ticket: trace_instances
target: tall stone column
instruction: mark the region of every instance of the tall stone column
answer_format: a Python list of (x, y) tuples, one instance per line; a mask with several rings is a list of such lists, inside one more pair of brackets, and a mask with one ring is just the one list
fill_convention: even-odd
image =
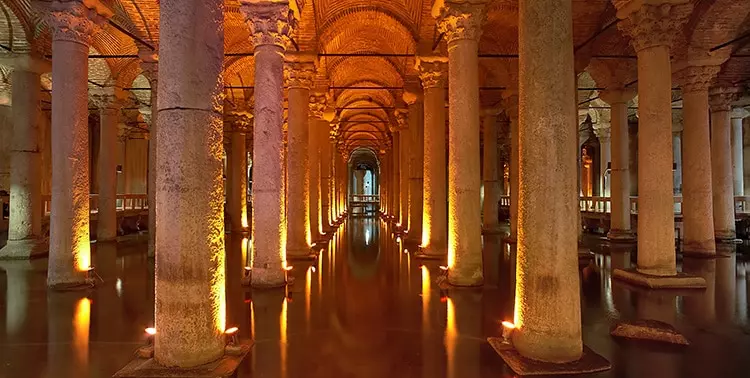
[(519, 2), (519, 201), (515, 323), (516, 327), (512, 339), (513, 345), (522, 356), (536, 360), (558, 363), (578, 360), (582, 354), (582, 345), (579, 282), (573, 278), (578, 274), (576, 214), (578, 210), (575, 149), (577, 136), (573, 126), (576, 122), (574, 66), (572, 27), (572, 1), (539, 0)]
[(155, 257), (156, 219), (156, 155), (157, 157), (156, 149), (157, 143), (156, 139), (157, 113), (158, 85), (158, 55), (156, 52), (143, 50), (138, 53), (141, 60), (141, 67), (144, 75), (149, 81), (151, 89), (150, 108), (151, 114), (149, 126), (148, 155), (147, 191), (148, 199), (148, 227), (149, 235), (147, 257)]
[(401, 166), (399, 158), (400, 156), (400, 149), (401, 139), (398, 126), (396, 125), (391, 125), (390, 130), (393, 142), (392, 143), (392, 149), (390, 152), (390, 159), (392, 163), (392, 168), (390, 177), (391, 185), (391, 192), (393, 193), (391, 197), (391, 207), (392, 211), (391, 216), (394, 223), (399, 225), (400, 221), (400, 175)]
[(672, 168), (671, 76), (663, 73), (671, 72), (670, 51), (672, 41), (687, 20), (692, 8), (688, 1), (654, 1), (646, 3), (635, 0), (615, 1), (619, 20), (618, 28), (631, 38), (631, 43), (637, 53), (639, 106), (638, 159), (638, 266), (633, 278), (642, 278), (648, 276), (675, 276), (676, 272), (673, 195)]
[(284, 184), (284, 167), (285, 158), (283, 142), (283, 75), (284, 56), (295, 20), (287, 2), (253, 2), (242, 2), (241, 9), (246, 18), (252, 34), (255, 59), (255, 93), (259, 94), (255, 100), (255, 113), (253, 163), (253, 224), (252, 228), (253, 260), (251, 282), (253, 286), (278, 286), (286, 284), (286, 259), (287, 227)]
[(320, 184), (321, 216), (322, 228), (323, 232), (328, 233), (332, 232), (331, 201), (331, 172), (332, 150), (332, 145), (330, 141), (330, 128), (327, 124), (320, 125), (319, 132), (321, 153), (320, 160), (320, 171), (321, 179)]
[[(224, 58), (223, 0), (210, 0), (188, 3), (178, 0), (161, 0), (160, 7), (162, 21), (160, 25), (160, 59), (157, 139), (156, 220), (155, 324), (154, 359), (165, 367), (188, 368), (206, 364), (223, 356), (225, 343), (225, 254), (222, 168), (223, 114), (223, 87), (222, 74)], [(183, 64), (189, 59), (192, 64)]]
[(600, 98), (611, 106), (611, 182), (610, 201), (611, 205), (610, 228), (607, 237), (613, 241), (632, 241), (634, 237), (631, 227), (630, 200), (630, 158), (628, 124), (628, 113), (627, 104), (634, 96), (636, 92), (620, 89), (611, 89), (600, 92)]
[(681, 158), (684, 169), (682, 190), (683, 200), (682, 207), (684, 231), (683, 251), (690, 254), (712, 255), (716, 253), (713, 224), (712, 182), (708, 178), (712, 176), (711, 163), (711, 147), (710, 143), (708, 91), (709, 85), (719, 70), (719, 66), (692, 66), (682, 70), (677, 74), (681, 82), (683, 97), (683, 138), (685, 155)]
[(312, 239), (310, 224), (310, 174), (308, 150), (309, 146), (309, 108), (310, 90), (315, 72), (315, 56), (307, 54), (287, 54), (287, 60), (284, 71), (285, 82), (288, 89), (289, 117), (287, 159), (287, 226), (288, 230), (287, 251), (287, 256), (310, 256)]
[(309, 113), (308, 124), (310, 129), (308, 133), (308, 139), (309, 143), (308, 150), (309, 180), (309, 209), (311, 238), (312, 242), (320, 240), (323, 231), (321, 228), (322, 223), (321, 218), (321, 146), (323, 142), (320, 129), (326, 128), (327, 124), (322, 118), (325, 105), (325, 95), (315, 93), (310, 95), (308, 107)]
[(611, 163), (611, 128), (610, 124), (602, 124), (600, 123), (594, 126), (594, 132), (600, 143), (600, 197), (610, 197), (611, 191), (611, 179), (607, 178), (606, 174), (608, 163)]
[(364, 179), (366, 171), (357, 169), (358, 170), (354, 170), (354, 176), (356, 183), (355, 193), (352, 193), (359, 196), (364, 194)]
[(126, 98), (126, 95), (121, 88), (113, 87), (97, 89), (92, 95), (100, 113), (100, 124), (98, 170), (99, 191), (98, 200), (97, 229), (97, 242), (111, 241), (116, 239), (118, 230), (116, 209), (117, 193), (117, 146), (118, 126), (122, 109), (122, 105)]
[(423, 206), (423, 176), (424, 154), (424, 98), (422, 89), (418, 83), (414, 82), (408, 92), (404, 92), (403, 99), (408, 106), (409, 112), (408, 118), (410, 143), (409, 156), (409, 204), (408, 241), (412, 244), (417, 245), (421, 244), (422, 232)]
[(438, 30), (443, 33), (448, 45), (449, 73), (449, 126), (448, 201), (448, 283), (459, 286), (474, 286), (483, 284), (483, 270), (481, 248), (481, 238), (479, 122), (480, 111), (479, 104), (478, 45), (486, 15), (486, 1), (458, 1), (449, 0), (442, 2), (436, 2), (432, 12), (438, 23)]
[(519, 171), (519, 114), (518, 97), (517, 93), (511, 93), (503, 100), (510, 123), (510, 146), (509, 189), (510, 198), (509, 219), (509, 226), (510, 234), (508, 238), (509, 243), (517, 243), (518, 227), (518, 211)]
[(89, 221), (90, 216), (89, 191), (88, 84), (88, 54), (92, 35), (99, 30), (98, 25), (113, 13), (96, 0), (85, 1), (53, 2), (49, 23), (52, 29), (52, 79), (55, 84), (52, 93), (52, 197), (50, 227), (50, 249), (49, 253), (47, 283), (51, 288), (63, 288), (86, 283), (90, 262), (90, 244)]
[(10, 208), (7, 244), (0, 251), (0, 259), (26, 259), (34, 257), (44, 252), (46, 247), (40, 244), (42, 215), (41, 186), (42, 167), (41, 152), (41, 133), (40, 74), (49, 71), (49, 63), (37, 57), (26, 55), (11, 58), (3, 63), (14, 67), (11, 74), (12, 88), (13, 135), (11, 143)]
[(393, 113), (399, 126), (399, 148), (398, 153), (399, 167), (399, 202), (400, 206), (399, 213), (399, 219), (400, 231), (408, 232), (409, 220), (409, 186), (410, 164), (409, 158), (410, 152), (413, 148), (410, 136), (409, 121), (409, 113), (407, 109), (398, 109)]
[(720, 241), (732, 241), (736, 239), (736, 232), (734, 208), (734, 188), (732, 166), (731, 125), (731, 103), (737, 99), (739, 94), (739, 88), (713, 88), (710, 93), (711, 123), (711, 156), (713, 191), (714, 229), (716, 239)]
[(673, 151), (673, 161), (674, 165), (673, 172), (673, 190), (675, 197), (683, 194), (683, 160), (682, 156), (683, 134), (683, 122), (682, 117), (677, 117), (676, 111), (673, 115), (672, 141)]
[(227, 191), (227, 210), (231, 224), (230, 225), (231, 231), (238, 232), (249, 230), (249, 224), (247, 204), (247, 186), (248, 182), (247, 175), (248, 174), (247, 167), (247, 134), (252, 128), (252, 114), (241, 112), (233, 112), (225, 115), (225, 123), (229, 123), (231, 134), (230, 140), (231, 144), (231, 149), (228, 164), (228, 181), (229, 187)]
[(483, 155), (484, 159), (483, 174), (484, 191), (483, 214), (483, 232), (487, 234), (496, 234), (500, 232), (499, 227), (498, 206), (499, 208), (500, 191), (498, 165), (498, 109), (486, 109), (483, 115), (484, 117), (483, 123), (484, 127), (483, 138), (484, 136), (484, 148)]
[(731, 114), (732, 140), (732, 164), (733, 178), (734, 196), (744, 196), (745, 194), (744, 184), (743, 141), (743, 119), (750, 115), (749, 111), (742, 108), (734, 108)]
[(417, 65), (424, 90), (424, 135), (423, 194), (422, 253), (426, 256), (445, 256), (447, 252), (447, 204), (446, 161), (446, 116), (445, 107), (447, 64), (447, 59), (443, 57), (418, 57)]

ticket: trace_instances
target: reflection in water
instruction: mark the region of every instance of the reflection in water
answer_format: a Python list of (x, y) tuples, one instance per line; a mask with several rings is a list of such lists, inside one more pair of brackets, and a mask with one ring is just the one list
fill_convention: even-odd
[(447, 304), (445, 337), (444, 340), (446, 351), (447, 373), (448, 378), (458, 377), (456, 369), (456, 358), (455, 354), (456, 350), (457, 330), (455, 312), (455, 307), (452, 299), (448, 296), (446, 303)]
[(73, 344), (78, 362), (82, 366), (88, 365), (90, 320), (91, 310), (91, 301), (87, 298), (82, 298), (77, 303), (74, 315), (73, 324)]

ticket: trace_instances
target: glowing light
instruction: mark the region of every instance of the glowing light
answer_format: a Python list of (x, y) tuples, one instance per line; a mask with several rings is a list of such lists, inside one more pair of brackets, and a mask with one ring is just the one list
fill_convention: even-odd
[(311, 311), (311, 304), (312, 274), (314, 271), (314, 266), (312, 266), (306, 271), (305, 282), (305, 293), (304, 291), (305, 299), (305, 322), (307, 330), (309, 331), (311, 324), (310, 325)]
[(88, 298), (82, 298), (77, 303), (74, 315), (73, 324), (73, 344), (76, 351), (77, 358), (81, 365), (88, 364), (89, 346), (89, 342), (91, 302)]
[(151, 336), (154, 336), (156, 333), (156, 328), (150, 327), (145, 329), (145, 333)]
[(227, 335), (231, 335), (237, 333), (239, 329), (237, 328), (239, 327), (232, 327), (228, 329), (223, 332)]
[(246, 237), (244, 237), (241, 244), (241, 256), (243, 264), (243, 266), (245, 269), (250, 266), (252, 266), (248, 264), (248, 259), (249, 239)]
[(285, 266), (282, 268), (286, 271), (291, 271), (293, 268), (293, 266), (284, 264)]
[(315, 266), (311, 266), (310, 269), (313, 274), (314, 272), (315, 274), (316, 270)]
[(448, 266), (440, 266), (439, 268), (442, 270), (447, 271), (449, 269)]
[(82, 240), (85, 238), (81, 238), (81, 239), (73, 252), (76, 269), (81, 272), (87, 272), (91, 266), (91, 259), (90, 242), (87, 240)]
[(397, 238), (396, 236), (396, 241), (397, 243), (401, 243), (401, 238), (399, 235)]
[(454, 304), (450, 298), (446, 296), (446, 327), (444, 339), (444, 344), (446, 349), (447, 365), (447, 377), (456, 377), (455, 366), (455, 356), (458, 333), (457, 332), (455, 310)]
[(409, 252), (408, 249), (404, 249), (403, 253), (406, 254), (410, 253)]
[(115, 285), (115, 287), (117, 294), (118, 297), (122, 297), (122, 280), (119, 278), (117, 278)]
[(365, 239), (366, 245), (368, 245), (369, 247), (370, 241), (370, 230), (368, 229), (366, 230), (365, 231)]
[(447, 266), (448, 268), (452, 268), (454, 266), (455, 262), (455, 249), (453, 245), (449, 243), (449, 245), (447, 257)]
[(287, 342), (288, 308), (288, 299), (289, 298), (285, 297), (282, 303), (282, 307), (281, 312), (279, 317), (280, 327), (280, 366), (282, 372), (286, 372), (287, 360)]

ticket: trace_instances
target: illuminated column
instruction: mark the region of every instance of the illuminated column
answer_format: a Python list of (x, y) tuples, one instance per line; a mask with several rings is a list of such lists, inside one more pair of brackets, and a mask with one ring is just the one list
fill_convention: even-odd
[(484, 112), (484, 149), (483, 153), (484, 159), (483, 173), (484, 191), (483, 214), (483, 232), (489, 234), (495, 234), (499, 233), (499, 221), (498, 211), (500, 191), (498, 169), (498, 122), (497, 118), (499, 113), (497, 109), (489, 109)]
[(61, 288), (83, 284), (86, 280), (90, 264), (89, 201), (90, 186), (89, 179), (88, 98), (88, 54), (92, 36), (112, 13), (97, 0), (85, 1), (53, 2), (51, 16), (48, 20), (53, 32), (52, 43), (53, 58), (52, 69), (52, 79), (55, 84), (52, 93), (52, 197), (50, 227), (50, 244), (47, 282), (50, 287)]
[(288, 114), (289, 119), (287, 157), (287, 239), (287, 256), (308, 256), (311, 252), (312, 239), (310, 229), (310, 180), (308, 152), (309, 144), (309, 108), (310, 90), (315, 72), (315, 56), (296, 53), (286, 55), (287, 60), (284, 71), (286, 85), (288, 92), (289, 109)]
[(113, 87), (99, 89), (92, 93), (93, 99), (100, 111), (100, 144), (98, 162), (98, 174), (99, 186), (97, 224), (97, 242), (111, 241), (116, 239), (118, 230), (116, 209), (117, 191), (117, 158), (116, 153), (118, 129), (122, 105), (127, 96), (121, 88)]
[(321, 229), (326, 233), (332, 232), (331, 205), (331, 177), (332, 145), (330, 141), (330, 129), (328, 123), (321, 123), (317, 132), (319, 133), (321, 154), (320, 159), (320, 176), (321, 174), (320, 187), (321, 215)]
[(410, 152), (414, 147), (410, 138), (409, 121), (409, 117), (408, 110), (404, 109), (397, 109), (394, 113), (399, 126), (399, 148), (398, 152), (399, 168), (399, 194), (400, 198), (399, 201), (400, 207), (399, 212), (400, 216), (399, 221), (401, 230), (405, 232), (408, 231), (409, 221), (409, 185), (410, 163), (409, 158)]
[(708, 90), (710, 83), (719, 71), (719, 66), (692, 66), (679, 71), (678, 75), (683, 95), (683, 144), (685, 153), (681, 160), (684, 168), (682, 191), (683, 200), (682, 207), (684, 232), (683, 251), (689, 254), (712, 255), (716, 253), (714, 234), (712, 192), (712, 183), (708, 178), (712, 176), (711, 165), (711, 148), (710, 143)]
[(734, 204), (734, 190), (732, 166), (731, 127), (731, 103), (738, 98), (739, 88), (716, 88), (711, 90), (710, 95), (711, 119), (711, 152), (714, 222), (714, 230), (716, 239), (720, 241), (732, 241), (736, 238)]
[(510, 197), (509, 220), (509, 226), (510, 230), (509, 241), (513, 243), (517, 242), (518, 228), (518, 205), (519, 173), (518, 169), (519, 165), (519, 131), (518, 118), (519, 116), (518, 97), (517, 93), (512, 93), (503, 99), (510, 124), (511, 143), (509, 175)]
[(0, 251), (0, 259), (27, 259), (45, 251), (45, 246), (40, 244), (42, 216), (41, 185), (42, 168), (41, 151), (41, 126), (39, 121), (40, 113), (40, 74), (49, 71), (49, 63), (37, 57), (25, 55), (14, 57), (3, 63), (14, 67), (11, 75), (12, 87), (12, 99), (13, 131), (11, 159), (10, 194), (10, 208), (7, 244)]
[(610, 180), (606, 176), (607, 165), (611, 162), (611, 128), (610, 124), (605, 124), (599, 123), (594, 126), (594, 132), (600, 143), (600, 197), (609, 197), (611, 192)]
[[(223, 0), (211, 0), (186, 3), (180, 0), (162, 0), (160, 6), (162, 16), (160, 44), (161, 62), (160, 69), (157, 138), (157, 213), (155, 305), (155, 324), (154, 357), (159, 364), (168, 367), (190, 368), (216, 360), (224, 355), (225, 337), (225, 260), (222, 167), (223, 111), (223, 88), (222, 75), (224, 51)], [(183, 33), (193, 29), (196, 33)], [(191, 64), (184, 64), (189, 57)]]
[(677, 35), (692, 10), (691, 4), (679, 4), (675, 1), (654, 1), (646, 3), (635, 0), (616, 1), (620, 30), (631, 38), (631, 43), (637, 53), (639, 109), (638, 154), (638, 273), (656, 276), (672, 276), (676, 275), (673, 192), (672, 171), (672, 148), (671, 75), (663, 73), (671, 72), (670, 51), (673, 38)]
[(743, 119), (747, 117), (750, 113), (748, 110), (741, 108), (734, 108), (731, 114), (732, 140), (732, 164), (733, 178), (734, 196), (745, 196), (744, 183), (743, 142)]
[(611, 181), (610, 200), (611, 206), (610, 229), (606, 237), (613, 241), (632, 241), (634, 237), (631, 227), (630, 200), (630, 174), (629, 170), (630, 160), (628, 129), (628, 113), (627, 104), (635, 95), (634, 91), (619, 89), (610, 89), (600, 92), (600, 98), (611, 106)]
[(445, 256), (447, 252), (447, 206), (446, 163), (446, 120), (445, 103), (446, 91), (447, 59), (443, 57), (418, 57), (417, 65), (424, 90), (424, 149), (423, 182), (424, 186), (423, 199), (422, 253), (427, 256)]
[(515, 329), (512, 339), (513, 345), (522, 356), (536, 360), (560, 363), (578, 360), (582, 354), (582, 344), (579, 281), (571, 278), (578, 275), (576, 212), (578, 208), (575, 149), (577, 141), (576, 130), (572, 127), (576, 122), (574, 66), (572, 27), (572, 1), (539, 0), (531, 2), (519, 2), (519, 202), (515, 308)]
[(255, 61), (255, 100), (253, 164), (253, 224), (252, 228), (253, 258), (251, 280), (252, 286), (278, 286), (286, 284), (286, 260), (287, 226), (285, 203), (284, 176), (285, 156), (283, 142), (283, 78), (284, 54), (289, 43), (293, 20), (291, 11), (287, 2), (257, 2), (243, 2), (241, 8), (252, 33)]
[(389, 125), (392, 138), (392, 148), (390, 152), (390, 157), (392, 164), (392, 168), (390, 178), (392, 191), (391, 202), (391, 215), (396, 224), (400, 223), (400, 172), (401, 168), (399, 157), (401, 140), (398, 125)]
[(309, 113), (308, 124), (310, 129), (308, 133), (308, 139), (309, 143), (308, 150), (309, 178), (309, 205), (311, 240), (316, 241), (320, 239), (322, 234), (321, 209), (321, 146), (323, 142), (320, 130), (326, 128), (327, 124), (322, 118), (325, 105), (325, 96), (320, 94), (311, 94), (308, 106)]
[(486, 17), (486, 1), (461, 2), (449, 0), (434, 3), (433, 14), (437, 19), (439, 32), (444, 33), (448, 46), (449, 70), (449, 118), (448, 207), (448, 283), (459, 286), (474, 286), (483, 284), (483, 273), (481, 247), (481, 241), (479, 121), (478, 42), (482, 32), (482, 26)]
[(409, 114), (408, 119), (409, 125), (410, 147), (408, 151), (409, 157), (409, 219), (407, 227), (409, 231), (408, 235), (408, 239), (410, 243), (417, 245), (421, 243), (422, 233), (423, 195), (424, 136), (424, 100), (422, 88), (417, 83), (413, 83), (411, 90), (404, 92), (403, 99), (408, 104)]
[(230, 223), (231, 231), (243, 231), (248, 230), (249, 226), (247, 210), (247, 186), (248, 182), (247, 157), (248, 153), (247, 148), (247, 134), (252, 127), (252, 115), (247, 113), (236, 112), (225, 115), (225, 122), (229, 124), (231, 132), (231, 148), (228, 165), (228, 177), (231, 177), (227, 194), (227, 210), (231, 224)]
[(158, 85), (158, 54), (151, 51), (142, 51), (138, 53), (141, 60), (141, 67), (143, 74), (149, 81), (151, 89), (150, 108), (150, 115), (148, 149), (148, 176), (147, 180), (148, 210), (148, 227), (149, 233), (148, 250), (147, 254), (150, 258), (155, 256), (156, 216), (156, 150), (157, 143), (156, 138), (157, 113)]

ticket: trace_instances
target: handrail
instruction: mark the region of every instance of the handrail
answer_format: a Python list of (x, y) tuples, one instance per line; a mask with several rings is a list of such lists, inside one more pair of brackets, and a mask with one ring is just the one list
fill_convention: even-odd
[[(140, 211), (148, 209), (148, 198), (147, 194), (116, 194), (116, 211), (120, 212), (123, 211)], [(42, 195), (43, 215), (49, 215), (51, 212), (51, 195)], [(98, 204), (99, 194), (90, 194), (89, 204), (91, 213), (98, 213)]]
[[(581, 212), (603, 214), (607, 214), (611, 213), (611, 197), (591, 196), (593, 197), (579, 197), (579, 207)], [(750, 214), (750, 197), (735, 197), (736, 208), (743, 210), (738, 210), (737, 213), (745, 213)], [(683, 200), (682, 196), (673, 196), (674, 206), (674, 211), (675, 215), (682, 215), (682, 204)], [(631, 196), (629, 206), (631, 214), (638, 214), (638, 196)], [(502, 195), (499, 202), (500, 207), (510, 207), (510, 196)]]
[(380, 195), (376, 194), (369, 195), (361, 194), (351, 194), (349, 197), (349, 201), (352, 202), (360, 202), (375, 203), (379, 203), (380, 201)]

